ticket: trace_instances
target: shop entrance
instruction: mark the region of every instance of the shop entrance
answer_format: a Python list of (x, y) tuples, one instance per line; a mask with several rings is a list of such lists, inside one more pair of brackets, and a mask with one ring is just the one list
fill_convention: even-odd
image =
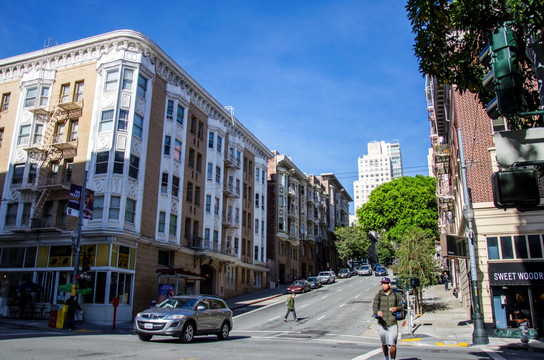
[(202, 294), (213, 294), (214, 272), (213, 268), (208, 265), (203, 265), (201, 268), (201, 275), (205, 278), (203, 279), (205, 280), (201, 281), (200, 292)]

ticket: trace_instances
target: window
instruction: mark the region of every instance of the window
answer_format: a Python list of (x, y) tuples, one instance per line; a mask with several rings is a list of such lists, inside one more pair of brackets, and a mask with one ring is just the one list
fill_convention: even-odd
[(207, 170), (207, 180), (212, 180), (213, 176), (213, 165), (212, 163), (208, 163)]
[(210, 239), (210, 228), (205, 228), (204, 234), (204, 238), (207, 243)]
[(164, 150), (163, 148), (164, 155), (168, 156), (170, 155), (171, 141), (171, 137), (167, 135), (165, 136), (164, 145)]
[(166, 194), (168, 190), (168, 173), (163, 172), (162, 174), (161, 183), (161, 192), (162, 194)]
[(18, 203), (10, 203), (8, 205), (5, 222), (5, 226), (15, 226), (16, 224), (16, 220), (18, 209)]
[(256, 193), (255, 196), (255, 207), (258, 208), (259, 206), (259, 193)]
[(36, 102), (37, 94), (37, 88), (35, 87), (33, 88), (31, 88), (27, 89), (24, 105), (25, 108), (35, 106)]
[(212, 149), (214, 148), (214, 136), (215, 136), (213, 132), (209, 132), (208, 147)]
[(200, 206), (200, 198), (201, 188), (199, 186), (195, 186), (195, 190), (194, 203), (195, 205)]
[(2, 147), (4, 132), (4, 128), (0, 128), (0, 147)]
[(193, 148), (189, 149), (188, 164), (189, 167), (194, 168), (195, 158), (195, 152)]
[(107, 217), (111, 220), (119, 220), (120, 209), (120, 205), (121, 201), (120, 196), (111, 196), (109, 211), (109, 217)]
[(0, 111), (7, 111), (9, 107), (10, 97), (11, 94), (10, 93), (6, 93), (2, 95), (1, 109)]
[(217, 138), (217, 152), (221, 153), (222, 151), (222, 137), (218, 135)]
[(158, 232), (160, 233), (164, 233), (165, 231), (165, 219), (166, 213), (162, 211), (159, 213), (158, 228)]
[(259, 182), (260, 174), (260, 170), (261, 169), (257, 168), (255, 170), (255, 181), (258, 182)]
[(18, 140), (17, 144), (20, 145), (28, 145), (29, 143), (30, 137), (30, 133), (31, 125), (22, 125), (20, 128)]
[(102, 112), (101, 119), (99, 126), (99, 132), (107, 131), (112, 130), (113, 124), (113, 110), (107, 110)]
[(22, 184), (23, 180), (23, 176), (25, 167), (25, 164), (15, 164), (14, 167), (12, 179), (12, 184)]
[(103, 174), (107, 173), (108, 167), (109, 156), (109, 152), (105, 151), (106, 152), (99, 152), (97, 153), (95, 169), (95, 174)]
[(524, 236), (514, 236), (514, 242), (515, 246), (516, 258), (520, 259), (527, 259), (528, 257), (528, 250), (527, 246), (526, 237)]
[(39, 101), (40, 106), (47, 106), (49, 102), (49, 87), (42, 87), (41, 92), (40, 99), (40, 103)]
[(501, 236), (500, 238), (500, 242), (502, 255), (502, 259), (513, 259), (514, 255), (512, 245), (512, 240), (510, 236)]
[(80, 81), (75, 83), (75, 87), (74, 100), (76, 102), (81, 102), (83, 99), (84, 82), (82, 81)]
[(194, 134), (195, 134), (196, 130), (196, 123), (197, 119), (193, 116), (191, 117), (190, 128), (190, 132)]
[(72, 120), (70, 123), (70, 128), (68, 136), (69, 141), (73, 141), (77, 140), (78, 126), (78, 120)]
[(255, 221), (254, 228), (255, 230), (255, 234), (258, 234), (259, 232), (259, 220), (257, 219), (253, 220)]
[(34, 183), (35, 177), (36, 179), (37, 169), (37, 164), (31, 163), (30, 162), (29, 167), (28, 178), (27, 183), (30, 184)]
[(199, 120), (198, 127), (198, 135), (197, 133), (198, 138), (202, 140), (203, 138), (204, 126), (203, 122), (200, 122)]
[(177, 110), (177, 116), (176, 120), (178, 124), (183, 125), (184, 115), (184, 108), (182, 106), (178, 105)]
[(205, 210), (208, 214), (209, 213), (211, 212), (211, 195), (206, 195), (206, 199)]
[(106, 72), (105, 86), (104, 90), (105, 92), (112, 91), (116, 90), (117, 86), (118, 75), (118, 71), (117, 69), (115, 70), (111, 70)]
[(100, 219), (104, 218), (103, 217), (103, 216), (104, 196), (95, 196), (94, 200), (93, 201), (93, 220)]
[(44, 125), (37, 123), (34, 128), (34, 132), (32, 144), (35, 145), (42, 145), (44, 141), (43, 140), (43, 134), (42, 136)]
[(143, 117), (138, 114), (135, 114), (134, 116), (133, 133), (132, 131), (133, 136), (136, 136), (140, 138), (142, 137), (143, 127), (143, 121), (144, 121)]
[(189, 182), (187, 185), (186, 200), (188, 202), (192, 202), (193, 200), (193, 184)]
[(136, 179), (138, 179), (139, 163), (140, 158), (139, 157), (132, 154), (131, 154), (129, 162), (129, 174), (128, 172), (129, 177)]
[(182, 157), (182, 143), (180, 140), (176, 139), (175, 140), (174, 155), (174, 159), (178, 161), (181, 161)]
[(179, 188), (180, 178), (174, 175), (173, 174), (172, 187), (172, 196), (177, 197), (179, 197)]
[(177, 232), (177, 215), (173, 214), (170, 214), (169, 233), (171, 235), (176, 236)]
[[(202, 154), (198, 153), (197, 152), (196, 163), (196, 170), (199, 172), (203, 171), (202, 170)], [(0, 145), (1, 147), (1, 142)]]
[(128, 198), (127, 199), (126, 203), (125, 216), (125, 222), (131, 223), (134, 224), (135, 215), (136, 209), (136, 201), (132, 199)]
[(66, 103), (70, 101), (70, 84), (62, 84), (61, 86), (60, 103)]
[(128, 118), (129, 112), (126, 110), (120, 110), (119, 114), (118, 125), (117, 129), (120, 130), (127, 131), (128, 129)]
[(138, 84), (137, 93), (140, 97), (145, 98), (147, 87), (147, 79), (141, 75), (139, 75), (138, 80)]
[(133, 76), (133, 70), (131, 69), (125, 69), (123, 75), (122, 86), (122, 90), (126, 90), (128, 91), (132, 90)]
[(119, 174), (123, 174), (124, 160), (124, 152), (119, 151), (115, 151), (114, 164), (113, 173)]
[(542, 258), (543, 254), (541, 244), (540, 235), (529, 235), (528, 238), (530, 254), (531, 259), (532, 258)]
[(214, 208), (214, 213), (217, 217), (219, 215), (220, 203), (220, 199), (217, 197), (215, 197)]
[(172, 100), (168, 100), (167, 103), (166, 118), (170, 120), (174, 119), (173, 118), (173, 114), (174, 102)]
[(216, 166), (216, 173), (215, 178), (216, 176), (216, 181), (217, 183), (221, 183), (221, 168), (218, 166)]

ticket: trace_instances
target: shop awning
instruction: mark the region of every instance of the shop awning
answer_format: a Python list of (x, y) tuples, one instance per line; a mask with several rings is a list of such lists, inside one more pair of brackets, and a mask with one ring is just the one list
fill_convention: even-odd
[(185, 270), (181, 268), (160, 268), (155, 271), (160, 275), (168, 275), (175, 276), (180, 278), (184, 278), (192, 280), (204, 280), (205, 278), (200, 274)]

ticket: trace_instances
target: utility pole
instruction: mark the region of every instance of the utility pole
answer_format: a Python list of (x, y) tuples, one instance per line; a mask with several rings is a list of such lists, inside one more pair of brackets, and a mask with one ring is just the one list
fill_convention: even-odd
[(484, 345), (489, 343), (489, 341), (483, 320), (483, 315), (480, 306), (480, 298), (475, 251), (474, 238), (474, 212), (472, 208), (472, 204), (468, 191), (466, 173), (466, 167), (461, 130), (457, 128), (461, 168), (461, 173), (464, 199), (465, 203), (463, 213), (466, 220), (466, 231), (468, 239), (469, 254), (470, 258), (471, 280), (472, 300), (473, 338), (473, 345)]

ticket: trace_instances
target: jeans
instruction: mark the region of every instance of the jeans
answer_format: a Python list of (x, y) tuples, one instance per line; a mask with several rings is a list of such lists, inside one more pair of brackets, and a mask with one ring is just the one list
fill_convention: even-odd
[(286, 315), (285, 314), (285, 319), (287, 319), (289, 315), (290, 312), (294, 313), (293, 314), (294, 320), (297, 320), (296, 312), (294, 308), (292, 309), (288, 309)]

